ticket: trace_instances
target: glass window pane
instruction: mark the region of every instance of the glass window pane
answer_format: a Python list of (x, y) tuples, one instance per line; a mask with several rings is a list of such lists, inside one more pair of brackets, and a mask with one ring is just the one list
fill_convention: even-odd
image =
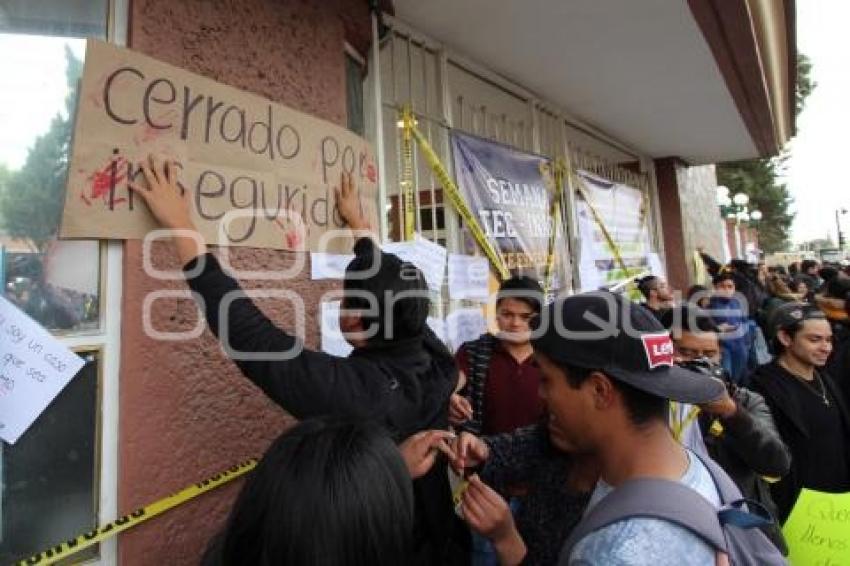
[[(97, 523), (97, 508), (98, 488), (96, 480), (97, 454), (98, 360), (96, 354), (88, 354), (86, 364), (35, 422), (13, 446), (0, 441), (0, 563), (8, 564), (25, 558), (94, 528)], [(73, 556), (75, 562), (94, 557), (99, 551), (95, 547)]]
[(360, 62), (350, 55), (346, 53), (345, 57), (346, 69), (346, 87), (347, 91), (346, 95), (348, 123), (348, 128), (357, 134), (363, 136), (365, 128), (365, 121), (363, 103), (363, 88), (364, 72), (363, 67)]
[(431, 207), (420, 207), (420, 231), (433, 230), (433, 222), (432, 211)]
[(78, 81), (81, 75), (86, 35), (105, 38), (107, 0), (92, 0), (84, 2), (10, 0), (0, 4), (0, 127), (0, 281), (5, 295), (43, 325), (53, 330), (74, 331), (96, 328), (99, 322), (100, 256), (97, 242), (57, 242), (56, 234), (61, 216)]

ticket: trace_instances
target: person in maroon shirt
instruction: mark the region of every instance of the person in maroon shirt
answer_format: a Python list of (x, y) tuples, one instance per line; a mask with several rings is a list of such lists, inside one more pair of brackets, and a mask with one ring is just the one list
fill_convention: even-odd
[(540, 372), (533, 360), (530, 339), (530, 322), (539, 315), (543, 292), (538, 282), (527, 276), (514, 276), (501, 284), (496, 303), (496, 320), (499, 331), (497, 335), (486, 333), (477, 339), (463, 344), (457, 351), (455, 359), (462, 374), (460, 380), (465, 383), (460, 391), (451, 397), (449, 421), (456, 427), (479, 435), (491, 435), (505, 433), (539, 422), (543, 414), (543, 404), (538, 394)]
[[(462, 345), (454, 356), (460, 372), (459, 382), (464, 384), (458, 393), (453, 394), (450, 401), (449, 420), (455, 428), (480, 436), (498, 435), (541, 422), (544, 412), (543, 402), (539, 396), (540, 371), (533, 359), (533, 349), (530, 342), (532, 320), (539, 315), (544, 293), (539, 283), (530, 277), (516, 276), (503, 282), (498, 292), (496, 306), (496, 319), (499, 332), (495, 335), (487, 333)], [(489, 539), (473, 533), (473, 553), (471, 566), (495, 566), (498, 562), (498, 557)], [(512, 512), (516, 514), (528, 495), (528, 485), (504, 485), (501, 494), (508, 500)]]

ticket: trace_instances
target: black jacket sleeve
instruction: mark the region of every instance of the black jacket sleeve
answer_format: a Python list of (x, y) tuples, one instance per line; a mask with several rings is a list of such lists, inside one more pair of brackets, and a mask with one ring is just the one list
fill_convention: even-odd
[(757, 393), (740, 387), (735, 394), (735, 401), (739, 408), (737, 414), (731, 418), (722, 420), (724, 431), (723, 444), (757, 474), (770, 477), (783, 477), (789, 472), (791, 461), (790, 451), (783, 441), (778, 431), (770, 410), (764, 398)]
[(548, 444), (544, 428), (540, 425), (531, 425), (508, 433), (484, 437), (484, 441), (490, 449), (489, 457), (482, 470), (482, 477), (486, 482), (490, 483), (498, 490), (503, 490), (507, 485), (529, 481), (534, 471), (545, 455)]
[(709, 274), (713, 277), (717, 275), (722, 267), (722, 265), (709, 255), (701, 251), (700, 254), (701, 258)]
[(329, 414), (341, 414), (382, 418), (394, 382), (389, 378), (383, 379), (380, 368), (367, 360), (342, 358), (306, 349), (301, 341), (275, 326), (259, 309), (233, 278), (224, 273), (215, 257), (210, 253), (191, 261), (184, 269), (189, 272), (196, 268), (198, 260), (204, 262), (201, 271), (197, 276), (188, 279), (189, 286), (195, 293), (212, 331), (220, 340), (225, 351), (247, 377), (283, 408), (297, 418)]

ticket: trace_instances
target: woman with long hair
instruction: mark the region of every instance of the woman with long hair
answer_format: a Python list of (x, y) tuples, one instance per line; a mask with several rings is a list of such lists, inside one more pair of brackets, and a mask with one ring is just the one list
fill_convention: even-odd
[(414, 504), (411, 476), (427, 472), (449, 432), (431, 431), (416, 435), (403, 444), (404, 456), (387, 433), (375, 423), (351, 419), (320, 417), (300, 422), (275, 440), (243, 487), (232, 509), (224, 532), (213, 540), (202, 562), (203, 566), (393, 566), (410, 563), (414, 522)]

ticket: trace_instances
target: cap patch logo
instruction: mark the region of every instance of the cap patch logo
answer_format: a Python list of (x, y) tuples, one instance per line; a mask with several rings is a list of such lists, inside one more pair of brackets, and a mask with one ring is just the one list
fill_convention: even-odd
[(672, 341), (668, 333), (661, 334), (647, 334), (641, 335), (641, 339), (647, 359), (650, 370), (660, 366), (673, 366), (674, 362), (674, 349)]

